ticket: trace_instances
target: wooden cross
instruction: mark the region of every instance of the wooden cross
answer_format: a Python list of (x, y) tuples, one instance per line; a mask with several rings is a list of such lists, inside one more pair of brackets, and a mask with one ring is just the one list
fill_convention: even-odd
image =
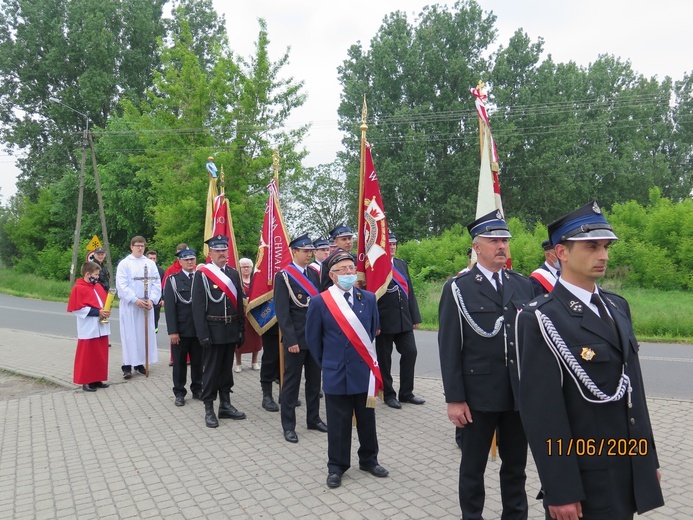
[[(149, 373), (149, 359), (148, 353), (149, 349), (148, 344), (148, 331), (149, 313), (149, 309), (145, 308), (145, 319), (144, 323), (145, 333), (145, 374), (148, 379)], [(149, 286), (150, 280), (157, 279), (153, 275), (152, 277), (148, 276), (148, 267), (145, 263), (144, 270), (144, 277), (134, 277), (134, 280), (141, 281), (144, 283), (144, 293), (143, 300), (149, 301), (148, 295), (149, 291)]]

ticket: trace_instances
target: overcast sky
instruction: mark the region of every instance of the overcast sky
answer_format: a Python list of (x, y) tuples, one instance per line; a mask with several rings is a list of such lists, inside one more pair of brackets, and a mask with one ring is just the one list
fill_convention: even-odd
[[(395, 10), (405, 11), (412, 23), (424, 5), (435, 4), (453, 6), (454, 2), (431, 2), (411, 0), (352, 0), (348, 2), (256, 0), (245, 2), (213, 0), (217, 12), (225, 15), (231, 47), (238, 55), (252, 55), (259, 30), (257, 19), (264, 18), (267, 23), (271, 59), (276, 60), (290, 47), (290, 61), (285, 73), (305, 82), (307, 101), (290, 119), (292, 126), (312, 122), (312, 129), (304, 145), (310, 153), (305, 163), (309, 166), (332, 162), (341, 146), (341, 135), (337, 130), (337, 111), (340, 95), (336, 68), (345, 60), (348, 47), (359, 40), (366, 49), (380, 26), (384, 16)], [(693, 18), (693, 0), (667, 0), (655, 3), (643, 0), (478, 0), (483, 9), (496, 14), (497, 44), (506, 45), (514, 31), (522, 27), (534, 42), (540, 35), (544, 40), (545, 53), (552, 55), (555, 62), (573, 61), (584, 66), (594, 62), (599, 54), (611, 54), (631, 61), (633, 69), (649, 77), (682, 79), (685, 73), (693, 70), (691, 55), (690, 23)], [(12, 158), (0, 150), (0, 195), (5, 200), (15, 192), (15, 171)]]

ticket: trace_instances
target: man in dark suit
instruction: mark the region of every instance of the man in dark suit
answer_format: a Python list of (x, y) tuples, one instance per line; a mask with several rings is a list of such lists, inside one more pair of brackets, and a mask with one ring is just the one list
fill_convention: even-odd
[(220, 399), (219, 418), (245, 419), (246, 415), (231, 405), (230, 394), (233, 383), (234, 350), (244, 341), (244, 312), (243, 293), (239, 274), (236, 270), (227, 266), (228, 252), (228, 236), (218, 235), (207, 240), (211, 263), (200, 267), (195, 274), (193, 285), (193, 316), (197, 336), (203, 348), (203, 362), (202, 399), (205, 404), (205, 422), (207, 427), (214, 428), (218, 427), (218, 421), (213, 408), (214, 401), (218, 394)]
[(561, 265), (561, 275), (551, 293), (537, 298), (525, 307), (518, 317), (518, 343), (521, 361), (520, 382), (520, 410), (541, 482), (546, 517), (573, 520), (580, 518), (617, 520), (632, 519), (635, 511), (640, 514), (663, 505), (658, 460), (646, 402), (638, 354), (639, 346), (633, 331), (628, 303), (621, 297), (598, 287), (595, 282), (605, 275), (609, 246), (617, 238), (596, 202), (592, 202), (548, 225), (549, 236)]
[(459, 498), (463, 519), (480, 519), (482, 515), (485, 497), (484, 474), (493, 436), (496, 431), (501, 460), (500, 479), (503, 510), (502, 519), (527, 519), (528, 507), (525, 490), (527, 443), (518, 411), (518, 365), (515, 346), (515, 321), (518, 310), (532, 299), (531, 284), (527, 278), (505, 267), (509, 254), (508, 243), (511, 233), (498, 210), (481, 217), (467, 226), (478, 263), (467, 272), (451, 279), (444, 285), (439, 306), (439, 352), (448, 416), (455, 426), (464, 429), (461, 441), (462, 455), (459, 478)]
[[(352, 252), (354, 234), (352, 229), (347, 224), (340, 224), (330, 231), (330, 249), (334, 243), (334, 250), (331, 249), (330, 255), (334, 253), (336, 250), (341, 249), (347, 252)], [(323, 262), (320, 279), (320, 290), (323, 291), (331, 286), (333, 283), (329, 274), (329, 270), (325, 262)]]
[(551, 292), (560, 274), (560, 264), (555, 254), (554, 247), (548, 239), (542, 242), (542, 246), (545, 256), (545, 262), (531, 273), (529, 277), (533, 287), (533, 292), (536, 297)]
[(295, 409), (300, 387), (302, 373), (305, 368), (305, 388), (307, 429), (327, 433), (327, 427), (319, 415), (320, 401), (319, 397), (321, 373), (320, 368), (309, 352), (305, 337), (306, 315), (311, 298), (317, 296), (319, 281), (317, 273), (308, 267), (311, 261), (314, 247), (308, 235), (301, 235), (289, 244), (293, 259), (292, 263), (275, 275), (274, 286), (274, 300), (277, 319), (281, 333), (284, 352), (284, 376), (280, 402), (282, 426), (285, 440), (294, 443), (298, 442), (298, 437), (295, 431), (296, 421)]
[[(414, 376), (417, 351), (414, 332), (421, 320), (420, 312), (406, 262), (395, 257), (397, 246), (397, 236), (389, 232), (389, 244), (393, 267), (392, 279), (385, 292), (378, 301), (378, 306), (381, 328), (381, 332), (376, 338), (376, 350), (384, 386), (384, 401), (390, 408), (401, 409), (401, 402), (419, 405), (424, 404), (425, 400), (413, 394)], [(399, 401), (393, 386), (393, 381), (391, 373), (393, 342), (400, 355), (400, 370)]]
[(378, 464), (378, 447), (375, 417), (375, 397), (382, 383), (376, 355), (372, 342), (379, 329), (379, 321), (375, 294), (355, 288), (356, 272), (354, 257), (345, 250), (337, 250), (325, 261), (333, 286), (311, 299), (306, 320), (306, 338), (311, 354), (323, 370), (323, 385), (328, 425), (328, 487), (335, 488), (341, 486), (342, 474), (350, 468), (352, 427), (352, 417), (355, 417), (360, 446), (358, 451), (359, 468), (377, 477), (388, 477), (388, 471)]
[(190, 389), (194, 399), (201, 399), (202, 385), (202, 348), (196, 335), (193, 316), (192, 301), (192, 285), (196, 262), (196, 251), (186, 248), (176, 254), (182, 267), (181, 271), (168, 277), (164, 291), (166, 324), (170, 339), (173, 364), (172, 374), (173, 382), (173, 390), (176, 406), (185, 406), (187, 366), (188, 355), (190, 360), (191, 380)]

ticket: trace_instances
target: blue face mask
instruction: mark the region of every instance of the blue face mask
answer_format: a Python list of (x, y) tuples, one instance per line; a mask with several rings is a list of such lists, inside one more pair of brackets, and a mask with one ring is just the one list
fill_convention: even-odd
[(346, 274), (344, 275), (338, 275), (338, 285), (346, 291), (350, 290), (357, 280), (357, 274)]
[(94, 277), (90, 276), (89, 278), (89, 282), (93, 284), (96, 284), (98, 281), (99, 280), (98, 277)]

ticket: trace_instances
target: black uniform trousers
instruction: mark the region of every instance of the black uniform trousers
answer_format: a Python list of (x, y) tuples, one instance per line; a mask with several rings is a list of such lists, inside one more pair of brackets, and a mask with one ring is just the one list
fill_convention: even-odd
[(237, 344), (235, 343), (229, 343), (227, 344), (212, 344), (207, 347), (203, 347), (203, 365), (202, 388), (202, 401), (207, 402), (215, 401), (218, 394), (229, 394), (234, 383), (233, 372), (234, 356)]
[(482, 519), (485, 497), (484, 474), (494, 433), (497, 431), (498, 452), (502, 462), (499, 474), (503, 510), (501, 520), (525, 520), (528, 515), (528, 505), (525, 491), (527, 451), (527, 443), (519, 413), (515, 411), (495, 412), (484, 412), (471, 410), (473, 422), (467, 425), (463, 430), (461, 449), (462, 453), (459, 482), (459, 497), (463, 520), (473, 520)]
[(414, 378), (417, 351), (413, 329), (405, 332), (390, 334), (381, 332), (376, 338), (376, 351), (384, 386), (384, 401), (397, 396), (393, 387), (393, 379), (391, 374), (393, 343), (400, 355), (400, 371), (399, 400), (405, 401), (413, 396)]
[(305, 392), (307, 420), (307, 425), (313, 425), (320, 421), (319, 411), (320, 403), (319, 395), (321, 384), (321, 371), (319, 366), (307, 349), (302, 349), (297, 353), (290, 353), (284, 345), (284, 370), (283, 386), (281, 390), (281, 418), (283, 430), (295, 430), (296, 422), (295, 410), (300, 388), (302, 373), (305, 367)]
[(353, 417), (355, 414), (357, 432), (360, 445), (358, 451), (359, 465), (366, 467), (372, 467), (378, 464), (377, 456), (379, 451), (377, 439), (375, 415), (375, 409), (366, 407), (367, 394), (339, 395), (325, 393), (325, 402), (327, 418), (328, 436), (328, 473), (342, 474), (349, 469), (351, 460), (351, 448)]
[(171, 344), (171, 352), (173, 364), (172, 374), (173, 384), (173, 392), (176, 397), (184, 397), (187, 393), (185, 386), (187, 382), (187, 356), (190, 355), (190, 364), (191, 380), (190, 389), (193, 395), (201, 394), (202, 390), (202, 348), (197, 337), (181, 337), (177, 345)]
[(272, 383), (279, 379), (280, 372), (279, 367), (279, 339), (278, 334), (273, 334), (269, 332), (261, 335), (263, 350), (261, 361), (260, 378), (260, 383)]

